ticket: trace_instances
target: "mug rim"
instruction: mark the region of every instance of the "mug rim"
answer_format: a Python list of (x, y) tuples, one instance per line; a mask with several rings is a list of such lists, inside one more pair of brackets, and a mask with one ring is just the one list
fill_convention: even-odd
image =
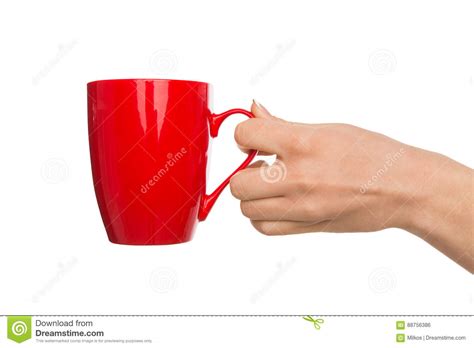
[(118, 78), (114, 79), (103, 79), (91, 81), (86, 84), (90, 85), (103, 82), (114, 82), (127, 81), (131, 82), (136, 81), (143, 81), (164, 82), (180, 82), (198, 84), (202, 84), (209, 85), (209, 83), (200, 81), (192, 80), (170, 79), (148, 78)]

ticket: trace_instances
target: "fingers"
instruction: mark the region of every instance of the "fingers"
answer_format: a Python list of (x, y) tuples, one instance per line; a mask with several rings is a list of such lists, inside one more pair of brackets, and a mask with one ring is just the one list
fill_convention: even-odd
[(273, 116), (262, 105), (255, 101), (254, 101), (251, 108), (252, 113), (256, 117), (243, 122), (238, 125), (235, 130), (235, 139), (242, 151), (247, 152), (251, 149), (258, 150), (260, 155), (278, 154), (290, 144), (287, 127), (288, 123), (283, 120)]
[(240, 200), (249, 200), (267, 198), (281, 196), (287, 191), (287, 183), (283, 181), (275, 182), (271, 182), (268, 180), (264, 180), (262, 172), (262, 167), (267, 166), (262, 160), (263, 163), (258, 164), (259, 168), (248, 168), (239, 172), (231, 178), (230, 185), (231, 192), (234, 197)]
[[(251, 113), (257, 118), (273, 120), (279, 120), (283, 122), (285, 122), (284, 121), (276, 117), (272, 116), (268, 110), (262, 105), (255, 100), (253, 100), (251, 108)], [(248, 153), (251, 149), (238, 145), (241, 151)], [(268, 156), (273, 154), (262, 151), (259, 151), (258, 154), (260, 156)]]
[(284, 120), (272, 115), (264, 106), (254, 99), (251, 108), (251, 113), (257, 118), (267, 119), (276, 121), (285, 122)]
[(293, 148), (287, 125), (281, 122), (265, 119), (253, 118), (238, 124), (235, 130), (235, 139), (238, 145), (246, 149), (254, 149), (260, 152), (282, 155), (287, 152), (289, 148)]
[[(334, 226), (330, 220), (317, 223), (313, 223), (292, 221), (262, 221), (252, 220), (251, 223), (257, 230), (263, 234), (268, 235), (281, 235), (296, 234), (314, 232), (339, 232), (346, 231), (342, 226)], [(333, 229), (333, 227), (335, 227), (338, 229)]]
[(283, 197), (274, 197), (272, 198), (267, 198), (243, 201), (241, 201), (240, 205), (242, 214), (251, 220), (265, 220), (269, 221), (282, 219), (284, 217), (285, 220), (292, 220), (286, 218), (285, 214), (287, 213), (287, 207), (291, 205), (291, 202), (287, 198)]
[[(347, 232), (354, 231), (353, 227), (351, 227), (352, 222), (344, 219), (337, 219), (335, 220), (330, 219), (322, 221), (316, 223), (296, 221), (286, 220), (251, 220), (252, 225), (260, 232), (266, 235), (280, 235), (295, 234), (313, 232)], [(366, 231), (366, 229), (362, 228), (354, 230), (360, 231)]]
[(269, 111), (262, 105), (257, 101), (254, 99), (251, 106), (251, 112), (256, 118), (269, 119), (273, 119), (273, 117)]
[(241, 201), (240, 207), (243, 214), (245, 216), (251, 220), (263, 220), (276, 221), (281, 220), (305, 222), (315, 224), (328, 218), (328, 216), (323, 207), (318, 206), (318, 203), (310, 204), (307, 200), (301, 199), (295, 201), (289, 197), (285, 196)]
[(312, 232), (312, 224), (307, 222), (302, 222), (288, 221), (251, 221), (251, 223), (254, 227), (256, 229), (263, 234), (268, 235), (282, 235)]

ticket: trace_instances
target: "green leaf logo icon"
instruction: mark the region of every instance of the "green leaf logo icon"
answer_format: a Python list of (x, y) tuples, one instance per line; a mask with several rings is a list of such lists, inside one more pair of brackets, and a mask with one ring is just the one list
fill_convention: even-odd
[(7, 337), (15, 342), (20, 343), (25, 341), (31, 338), (31, 316), (7, 316)]

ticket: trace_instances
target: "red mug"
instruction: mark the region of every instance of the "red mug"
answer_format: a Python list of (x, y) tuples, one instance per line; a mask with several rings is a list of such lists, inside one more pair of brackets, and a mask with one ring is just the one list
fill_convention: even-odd
[(114, 243), (133, 245), (156, 245), (182, 243), (191, 240), (198, 221), (204, 221), (215, 202), (234, 174), (248, 165), (257, 153), (251, 150), (244, 162), (210, 194), (206, 194), (206, 178), (210, 138), (216, 137), (223, 121), (232, 114), (243, 114), (252, 119), (252, 113), (242, 109), (233, 109), (217, 115), (210, 110), (211, 86), (203, 82), (158, 79), (119, 79), (88, 82), (88, 125), (92, 172), (95, 191), (102, 219), (110, 241)]

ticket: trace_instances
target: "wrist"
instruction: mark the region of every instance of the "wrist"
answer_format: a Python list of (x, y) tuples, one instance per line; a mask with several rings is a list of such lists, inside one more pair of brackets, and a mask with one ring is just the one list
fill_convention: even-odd
[[(465, 220), (466, 216), (465, 212), (459, 215), (458, 209), (470, 187), (472, 178), (472, 170), (442, 155), (413, 147), (410, 160), (417, 164), (410, 178), (410, 183), (405, 185), (407, 189), (406, 196), (406, 203), (403, 208), (404, 219), (400, 227), (423, 239), (443, 239), (442, 232), (446, 229), (440, 228), (453, 218)], [(451, 220), (451, 226), (457, 222)]]

